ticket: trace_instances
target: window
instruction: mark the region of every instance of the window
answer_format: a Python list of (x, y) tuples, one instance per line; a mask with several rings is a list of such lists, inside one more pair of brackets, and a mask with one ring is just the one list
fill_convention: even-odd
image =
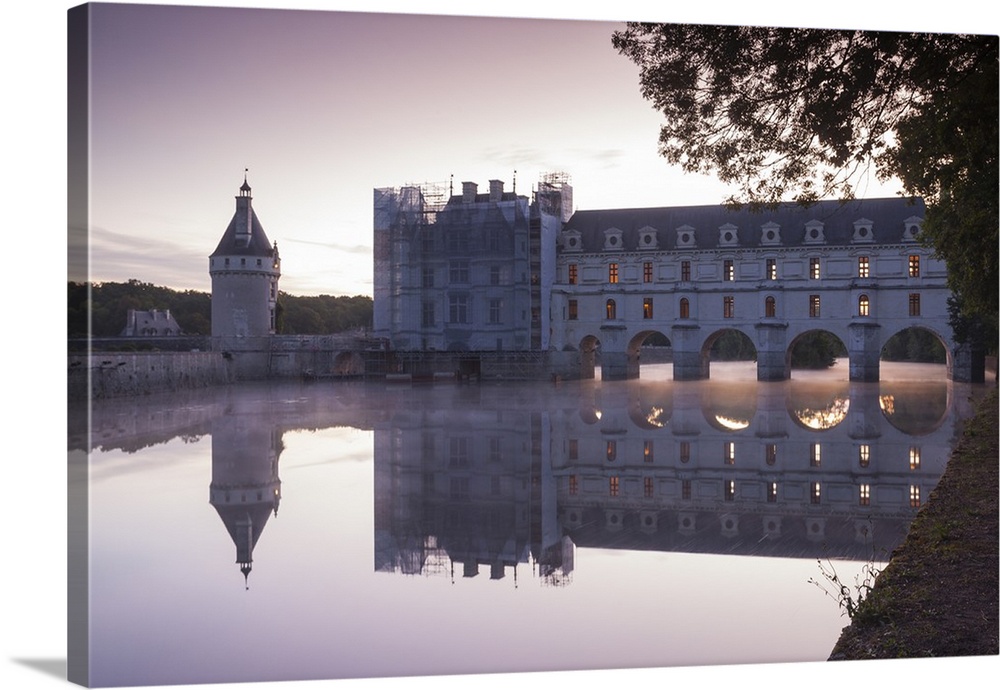
[(735, 480), (724, 480), (724, 497), (726, 501), (733, 501), (735, 494)]
[(734, 261), (728, 259), (724, 260), (724, 264), (723, 279), (726, 281), (733, 281), (735, 277)]
[(469, 261), (452, 261), (449, 266), (449, 281), (452, 283), (469, 283)]
[(814, 467), (819, 467), (821, 464), (821, 444), (817, 443), (812, 443), (810, 449), (810, 465)]
[(500, 285), (501, 281), (501, 268), (498, 266), (490, 266), (490, 284), (495, 286)]
[(909, 450), (909, 465), (911, 470), (916, 470), (920, 468), (921, 460), (921, 447), (911, 446)]
[(569, 475), (569, 485), (568, 490), (570, 495), (577, 495), (579, 490), (578, 478), (577, 475)]
[(776, 311), (776, 304), (774, 296), (768, 296), (765, 300), (765, 317), (775, 317)]
[(609, 494), (611, 497), (615, 497), (619, 496), (620, 484), (619, 477), (615, 476), (609, 477)]
[(612, 299), (608, 299), (606, 303), (606, 318), (610, 320), (616, 318), (616, 302)]
[(910, 485), (910, 496), (909, 503), (910, 507), (914, 508), (918, 508), (921, 504), (920, 493), (920, 487), (915, 485)]
[(870, 446), (867, 444), (863, 444), (859, 446), (859, 467), (865, 468), (869, 466), (870, 462)]
[(777, 444), (767, 444), (765, 447), (765, 461), (768, 466), (772, 466), (776, 463), (777, 451)]
[(685, 479), (682, 482), (682, 500), (691, 500), (691, 480)]
[(468, 298), (465, 296), (449, 296), (449, 323), (468, 323)]
[(577, 264), (570, 264), (568, 267), (568, 283), (572, 285), (577, 284), (578, 280), (578, 269)]
[(491, 299), (489, 306), (489, 324), (500, 324), (502, 321), (501, 317), (502, 311), (502, 300), (498, 299)]
[(766, 259), (766, 276), (768, 280), (777, 280), (777, 266), (776, 259)]
[(424, 234), (421, 239), (421, 246), (422, 250), (425, 254), (429, 254), (434, 252), (434, 240), (433, 235), (429, 234)]
[(909, 266), (908, 271), (909, 277), (920, 277), (920, 259), (919, 255), (910, 255), (908, 265)]
[(864, 506), (870, 505), (870, 495), (871, 489), (869, 484), (861, 484), (859, 487), (859, 505)]
[(681, 441), (679, 447), (679, 457), (681, 463), (688, 463), (690, 460), (690, 442), (686, 441)]
[(815, 257), (810, 259), (810, 270), (809, 274), (811, 279), (817, 280), (820, 279), (820, 259)]
[(643, 319), (653, 319), (653, 298), (643, 298)]
[(909, 316), (920, 316), (920, 294), (916, 293), (909, 293)]
[(257, 260), (256, 258), (256, 265), (257, 267), (261, 267), (262, 263), (262, 261), (259, 257)]
[(644, 497), (650, 498), (654, 496), (654, 481), (652, 477), (644, 477)]
[(465, 437), (454, 437), (449, 439), (449, 467), (453, 468), (460, 467), (468, 467), (470, 455), (469, 452), (469, 438)]
[(652, 439), (644, 441), (643, 456), (643, 461), (646, 463), (650, 463), (654, 461), (653, 443)]
[(434, 268), (424, 267), (422, 270), (422, 287), (427, 288), (434, 287)]
[(733, 318), (734, 314), (734, 296), (724, 296), (723, 313), (724, 318)]
[(726, 442), (724, 445), (724, 463), (727, 465), (733, 465), (735, 462), (735, 442)]
[(608, 282), (612, 284), (618, 283), (618, 263), (610, 263), (608, 267)]
[(653, 282), (653, 266), (652, 262), (644, 262), (643, 267), (643, 282), (648, 283)]
[(681, 263), (681, 281), (691, 281), (691, 262), (688, 260), (682, 260)]
[(421, 319), (422, 327), (433, 327), (435, 324), (435, 306), (433, 302), (427, 301), (422, 302), (422, 317)]
[(679, 317), (685, 319), (690, 317), (690, 306), (688, 298), (681, 298), (679, 304)]
[(869, 316), (869, 310), (870, 306), (869, 299), (867, 295), (860, 295), (858, 301), (858, 315), (864, 317)]
[(869, 262), (869, 258), (866, 256), (859, 256), (858, 259), (858, 278), (870, 278)]
[(821, 501), (821, 486), (819, 482), (812, 482), (810, 488), (810, 500), (812, 504), (819, 504)]
[(767, 502), (776, 502), (777, 496), (777, 489), (778, 487), (777, 482), (768, 482), (767, 495)]
[(606, 457), (609, 462), (615, 461), (617, 453), (616, 441), (606, 441)]
[(820, 316), (820, 295), (809, 295), (809, 316), (814, 318)]
[(447, 234), (447, 242), (448, 250), (452, 252), (463, 252), (468, 250), (468, 237), (467, 233), (461, 230), (455, 230)]
[(568, 320), (578, 320), (578, 304), (577, 300), (573, 299), (568, 301)]

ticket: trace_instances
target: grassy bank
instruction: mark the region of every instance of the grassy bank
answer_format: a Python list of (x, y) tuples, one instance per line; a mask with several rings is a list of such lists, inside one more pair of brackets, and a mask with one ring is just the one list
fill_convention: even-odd
[(829, 660), (844, 660), (998, 655), (998, 584), (1000, 532), (998, 528), (998, 399), (996, 389), (981, 400), (974, 418), (969, 421), (951, 456), (941, 480), (914, 521), (903, 544), (896, 551), (834, 647)]

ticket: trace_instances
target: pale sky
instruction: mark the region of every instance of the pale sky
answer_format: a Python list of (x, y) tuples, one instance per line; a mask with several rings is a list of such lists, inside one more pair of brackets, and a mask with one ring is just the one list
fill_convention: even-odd
[[(91, 280), (99, 281), (141, 280), (178, 289), (211, 290), (206, 263), (234, 212), (234, 198), (247, 167), (256, 211), (270, 239), (278, 243), (283, 262), (282, 290), (294, 294), (372, 294), (372, 189), (414, 183), (478, 182), (482, 188), (497, 178), (528, 196), (542, 173), (563, 170), (571, 175), (576, 209), (710, 204), (722, 202), (730, 191), (714, 178), (683, 174), (656, 154), (660, 116), (638, 92), (638, 68), (611, 47), (611, 35), (622, 23), (602, 20), (436, 16), (273, 9), (100, 5), (95, 9), (92, 39)], [(899, 186), (872, 184), (859, 196), (892, 196)], [(339, 2), (321, 6), (353, 9), (359, 3)], [(460, 3), (446, 3), (454, 11), (466, 10)]]

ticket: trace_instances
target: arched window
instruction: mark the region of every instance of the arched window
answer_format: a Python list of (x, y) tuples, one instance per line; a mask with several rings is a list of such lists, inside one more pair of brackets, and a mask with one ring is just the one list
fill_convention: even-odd
[(612, 299), (608, 299), (606, 303), (606, 319), (616, 319), (616, 302)]
[(690, 309), (689, 300), (686, 298), (681, 298), (679, 304), (679, 314), (680, 318), (685, 318), (685, 319), (690, 317)]
[(775, 317), (776, 311), (776, 304), (774, 296), (768, 296), (765, 300), (765, 317)]
[(858, 315), (864, 317), (869, 316), (869, 299), (867, 295), (864, 294), (859, 297), (858, 302)]

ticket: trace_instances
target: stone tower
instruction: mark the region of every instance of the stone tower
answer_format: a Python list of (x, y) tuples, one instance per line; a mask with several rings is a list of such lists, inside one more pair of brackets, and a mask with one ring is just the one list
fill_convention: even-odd
[(217, 247), (210, 257), (210, 272), (212, 283), (212, 304), (211, 321), (213, 337), (235, 337), (266, 336), (275, 333), (275, 313), (280, 273), (280, 259), (276, 243), (270, 243), (252, 207), (251, 189), (245, 177), (236, 200), (236, 211)]

